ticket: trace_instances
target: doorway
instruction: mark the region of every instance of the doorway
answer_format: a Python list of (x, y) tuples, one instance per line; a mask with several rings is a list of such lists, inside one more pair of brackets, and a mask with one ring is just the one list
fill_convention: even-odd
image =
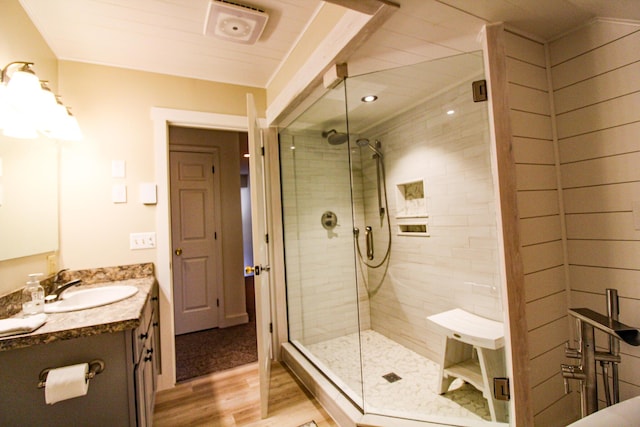
[(171, 186), (170, 197), (173, 275), (176, 381), (180, 381), (253, 362), (257, 359), (255, 320), (252, 293), (252, 276), (245, 277), (244, 268), (247, 253), (251, 253), (251, 224), (246, 224), (244, 212), (251, 210), (249, 199), (243, 195), (248, 192), (248, 160), (243, 156), (247, 151), (247, 133), (242, 132), (169, 126), (168, 133), (170, 165), (169, 172)]

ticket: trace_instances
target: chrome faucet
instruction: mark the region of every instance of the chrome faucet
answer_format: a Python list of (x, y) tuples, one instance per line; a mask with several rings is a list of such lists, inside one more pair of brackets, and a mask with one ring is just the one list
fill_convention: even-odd
[(53, 277), (52, 281), (54, 288), (58, 287), (61, 280), (61, 277), (64, 272), (68, 271), (68, 268), (66, 268), (58, 271)]
[[(610, 288), (606, 290), (607, 296), (607, 316), (603, 315), (587, 308), (570, 308), (567, 313), (575, 318), (579, 332), (579, 347), (574, 349), (567, 344), (564, 354), (569, 358), (580, 359), (579, 365), (573, 365), (561, 364), (561, 371), (565, 387), (565, 393), (570, 392), (568, 380), (575, 379), (580, 381), (581, 391), (581, 407), (582, 417), (592, 414), (598, 410), (598, 400), (596, 362), (599, 362), (603, 372), (602, 376), (605, 396), (607, 406), (619, 402), (619, 389), (618, 366), (621, 362), (620, 349), (620, 339), (633, 346), (640, 346), (640, 330), (618, 322), (619, 305), (617, 291)], [(595, 328), (607, 334), (609, 347), (608, 351), (597, 351), (595, 343)], [(612, 391), (609, 382), (609, 367), (613, 373)]]
[(567, 394), (571, 391), (568, 379), (576, 379), (582, 381), (586, 380), (586, 376), (582, 367), (582, 366), (575, 365), (561, 364), (561, 370), (564, 382), (565, 394)]
[[(79, 285), (83, 281), (80, 279), (74, 279), (76, 280), (71, 280), (61, 285), (58, 285), (50, 294), (45, 297), (45, 303), (49, 303), (57, 301), (60, 298), (61, 294), (69, 288), (73, 286)], [(54, 287), (57, 282), (54, 281)]]

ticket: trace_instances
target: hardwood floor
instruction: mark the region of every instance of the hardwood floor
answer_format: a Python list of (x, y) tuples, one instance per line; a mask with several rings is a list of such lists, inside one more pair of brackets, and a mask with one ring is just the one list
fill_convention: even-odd
[(318, 427), (334, 427), (338, 426), (314, 398), (303, 388), (286, 368), (279, 363), (272, 363), (269, 408), (269, 416), (265, 419), (260, 418), (258, 363), (253, 363), (244, 366), (198, 378), (178, 385), (174, 388), (157, 393), (153, 421), (155, 427), (198, 426), (210, 426), (233, 427), (237, 426), (266, 427), (296, 427), (313, 420), (317, 423)]

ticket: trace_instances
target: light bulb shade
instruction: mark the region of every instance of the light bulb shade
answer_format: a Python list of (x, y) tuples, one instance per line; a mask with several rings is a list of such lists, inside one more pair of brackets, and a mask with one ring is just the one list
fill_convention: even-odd
[(29, 69), (27, 69), (23, 70), (14, 71), (7, 85), (7, 94), (11, 103), (21, 109), (29, 109), (38, 103), (42, 94), (41, 84), (37, 76)]
[(70, 141), (79, 141), (83, 139), (83, 135), (79, 126), (77, 120), (73, 115), (69, 115), (67, 121), (67, 129), (66, 134), (64, 139)]
[(72, 141), (77, 141), (82, 139), (82, 134), (77, 121), (75, 117), (69, 113), (67, 109), (61, 104), (59, 103), (56, 111), (52, 118), (53, 127), (45, 133), (51, 138)]
[(36, 111), (35, 124), (38, 129), (45, 134), (53, 128), (58, 104), (55, 96), (51, 90), (43, 86), (37, 105), (34, 105), (34, 110)]
[(26, 62), (12, 62), (2, 69), (0, 84), (0, 128), (4, 135), (19, 138), (36, 138), (39, 132), (49, 137), (67, 140), (82, 140), (82, 134), (76, 120), (67, 109), (57, 98), (48, 86), (46, 81), (40, 81), (31, 67), (34, 63)]
[(6, 122), (7, 124), (9, 105), (7, 99), (6, 88), (5, 84), (0, 83), (0, 130), (4, 128)]
[(30, 117), (23, 114), (19, 114), (14, 111), (10, 111), (7, 115), (7, 120), (4, 124), (3, 133), (5, 136), (23, 139), (32, 139), (38, 136), (36, 129), (33, 125)]

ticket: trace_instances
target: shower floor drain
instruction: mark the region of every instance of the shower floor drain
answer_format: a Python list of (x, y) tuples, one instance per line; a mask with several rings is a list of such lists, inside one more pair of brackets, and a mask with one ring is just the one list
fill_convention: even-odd
[(396, 374), (392, 372), (381, 376), (390, 383), (392, 383), (401, 380), (402, 378)]

